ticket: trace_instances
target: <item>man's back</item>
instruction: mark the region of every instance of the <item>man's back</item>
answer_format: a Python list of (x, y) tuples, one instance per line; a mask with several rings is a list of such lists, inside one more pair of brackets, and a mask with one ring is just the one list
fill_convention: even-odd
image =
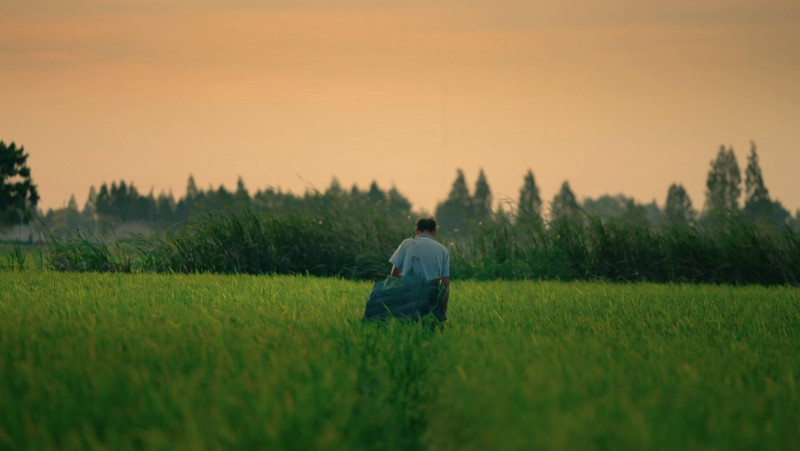
[[(446, 247), (434, 240), (432, 236), (424, 233), (415, 236), (415, 237), (404, 240), (392, 256), (389, 261), (404, 274), (408, 273), (412, 267), (415, 273), (423, 275), (428, 280), (439, 278), (445, 278), (450, 276), (449, 269), (450, 260), (449, 253)], [(418, 263), (414, 263), (414, 257), (418, 257)]]

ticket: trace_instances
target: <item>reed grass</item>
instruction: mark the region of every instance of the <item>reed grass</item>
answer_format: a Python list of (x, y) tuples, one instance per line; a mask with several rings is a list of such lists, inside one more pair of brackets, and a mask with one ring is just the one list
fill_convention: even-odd
[[(656, 228), (624, 221), (586, 217), (555, 221), (549, 224), (520, 225), (507, 217), (500, 216), (477, 226), (465, 237), (441, 235), (440, 239), (451, 249), (453, 277), (481, 279), (588, 280), (716, 283), (800, 284), (800, 233), (789, 228), (762, 228), (754, 224), (734, 219), (710, 224), (664, 224)], [(348, 209), (333, 207), (321, 202), (318, 207), (286, 216), (259, 215), (249, 211), (210, 214), (190, 225), (162, 235), (119, 240), (112, 245), (80, 235), (70, 238), (49, 237), (48, 262), (53, 269), (65, 271), (132, 271), (270, 274), (303, 274), (373, 280), (383, 277), (389, 270), (388, 258), (403, 239), (413, 234), (413, 218), (397, 218), (372, 208)]]

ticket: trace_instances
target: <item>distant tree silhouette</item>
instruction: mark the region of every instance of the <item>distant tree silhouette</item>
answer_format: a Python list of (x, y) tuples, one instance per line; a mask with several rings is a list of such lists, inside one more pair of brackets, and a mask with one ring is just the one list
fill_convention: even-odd
[(461, 169), (457, 169), (457, 174), (447, 198), (445, 201), (438, 204), (435, 213), (437, 220), (446, 231), (467, 231), (469, 227), (473, 204), (466, 182), (464, 174)]
[(325, 196), (331, 198), (342, 198), (345, 193), (337, 177), (333, 177), (328, 187), (325, 192)]
[(748, 162), (745, 173), (745, 205), (751, 205), (760, 203), (765, 201), (769, 201), (769, 194), (764, 182), (762, 172), (760, 167), (755, 143), (751, 141), (750, 155), (748, 157)]
[(682, 223), (693, 222), (696, 218), (697, 214), (692, 205), (691, 199), (684, 187), (680, 184), (673, 183), (668, 190), (664, 212), (668, 221), (675, 223)]
[(564, 220), (572, 218), (576, 218), (579, 209), (577, 201), (568, 181), (564, 181), (559, 191), (555, 196), (552, 202), (551, 207), (550, 216), (552, 221)]
[(376, 181), (373, 180), (370, 185), (368, 193), (368, 198), (370, 203), (374, 205), (378, 205), (385, 204), (387, 200), (386, 195), (378, 186)]
[(776, 226), (783, 225), (790, 221), (792, 215), (777, 201), (770, 200), (769, 192), (765, 185), (762, 173), (760, 166), (755, 143), (751, 141), (751, 148), (745, 173), (745, 199), (744, 214), (747, 219), (758, 224)]
[(81, 216), (84, 222), (91, 221), (95, 219), (96, 214), (97, 192), (93, 184), (90, 188), (86, 203), (81, 211)]
[(182, 223), (188, 222), (190, 217), (195, 214), (196, 207), (203, 199), (203, 193), (197, 186), (196, 182), (192, 174), (190, 174), (187, 181), (186, 193), (183, 198), (180, 198), (177, 203), (175, 209), (175, 218), (177, 222)]
[(412, 205), (409, 199), (402, 195), (396, 187), (392, 186), (387, 195), (390, 211), (399, 216), (402, 217), (410, 215)]
[(28, 156), (25, 151), (23, 146), (17, 147), (13, 141), (8, 145), (0, 140), (0, 224), (6, 225), (25, 224), (29, 222), (35, 213), (39, 198), (37, 187), (33, 182), (30, 169), (27, 165)]
[(713, 216), (728, 215), (737, 212), (739, 208), (739, 200), (741, 193), (741, 173), (734, 153), (732, 148), (725, 149), (725, 145), (721, 146), (716, 158), (712, 160), (706, 183), (706, 213)]
[(193, 201), (200, 197), (202, 193), (198, 188), (194, 178), (191, 173), (187, 181), (187, 185), (185, 199), (191, 201)]
[(654, 202), (645, 205), (637, 202), (631, 197), (621, 194), (613, 195), (605, 194), (595, 199), (586, 197), (581, 204), (583, 211), (588, 215), (602, 220), (606, 220), (615, 218), (642, 225), (654, 225), (660, 222), (661, 211)]
[(604, 194), (596, 199), (588, 198), (584, 198), (581, 205), (586, 214), (594, 217), (603, 218), (621, 218), (625, 216), (630, 204), (634, 203), (633, 199), (621, 194), (614, 195)]
[(522, 224), (533, 224), (541, 222), (541, 209), (542, 203), (538, 186), (536, 184), (534, 176), (530, 168), (524, 177), (522, 188), (520, 190), (517, 208), (517, 215), (518, 221)]
[(155, 214), (156, 222), (163, 225), (169, 225), (177, 223), (176, 212), (177, 205), (172, 192), (167, 193), (161, 192), (156, 199)]
[(474, 194), (472, 200), (472, 207), (471, 215), (473, 222), (480, 222), (487, 221), (492, 216), (492, 194), (483, 169), (480, 169), (478, 177), (475, 186)]
[(248, 191), (245, 186), (244, 181), (240, 175), (237, 180), (237, 187), (236, 191), (234, 195), (235, 203), (237, 208), (244, 208), (249, 206), (251, 199)]

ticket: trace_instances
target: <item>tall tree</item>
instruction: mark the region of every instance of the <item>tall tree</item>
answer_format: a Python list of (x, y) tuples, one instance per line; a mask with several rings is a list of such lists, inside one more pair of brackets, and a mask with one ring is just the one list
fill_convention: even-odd
[(367, 195), (369, 202), (373, 205), (380, 205), (386, 203), (386, 194), (381, 190), (377, 184), (377, 182), (373, 180), (370, 185), (370, 187)]
[(691, 200), (685, 188), (680, 184), (673, 183), (668, 190), (664, 212), (668, 220), (672, 222), (683, 223), (694, 221), (696, 218), (696, 211), (693, 209)]
[(471, 196), (468, 189), (463, 171), (457, 168), (457, 174), (446, 201), (438, 203), (435, 214), (439, 223), (444, 230), (455, 231), (466, 231), (469, 227), (473, 204)]
[(571, 188), (568, 181), (564, 181), (559, 191), (555, 196), (551, 205), (551, 220), (561, 220), (575, 217), (575, 216), (578, 211), (578, 205), (576, 197)]
[(98, 216), (103, 215), (109, 215), (111, 208), (111, 195), (107, 184), (103, 183), (100, 188), (95, 202), (95, 206), (96, 212)]
[(236, 208), (244, 208), (250, 205), (251, 198), (248, 191), (245, 186), (244, 181), (240, 175), (237, 180), (237, 186), (236, 191), (234, 195), (234, 201), (236, 205)]
[(539, 189), (536, 184), (534, 176), (530, 168), (524, 177), (524, 181), (523, 186), (520, 190), (517, 212), (519, 222), (524, 224), (537, 223), (541, 221), (541, 206), (542, 204)]
[(477, 181), (475, 186), (474, 195), (472, 201), (472, 213), (474, 221), (486, 221), (491, 217), (492, 211), (492, 194), (483, 169), (480, 169)]
[(187, 182), (187, 186), (185, 198), (189, 201), (194, 201), (200, 196), (201, 192), (198, 187), (192, 174), (190, 174)]
[(739, 207), (739, 200), (741, 193), (741, 173), (734, 153), (732, 148), (725, 149), (724, 145), (721, 146), (716, 158), (711, 161), (711, 168), (708, 174), (706, 186), (706, 211), (712, 215), (721, 214), (729, 214), (738, 211)]
[(463, 171), (461, 169), (457, 169), (457, 175), (454, 181), (448, 196), (447, 201), (450, 201), (453, 205), (463, 209), (468, 210), (471, 205), (471, 197), (468, 189)]
[(389, 208), (392, 212), (402, 217), (410, 215), (412, 205), (410, 201), (402, 194), (399, 191), (395, 186), (392, 186), (387, 195)]
[(25, 151), (23, 146), (17, 147), (13, 141), (8, 145), (0, 140), (0, 224), (12, 225), (28, 223), (34, 214), (39, 198), (37, 188), (32, 179), (30, 169), (27, 165), (28, 156)]
[(337, 177), (333, 177), (328, 188), (325, 193), (325, 197), (334, 198), (341, 198), (344, 196), (345, 192)]
[(77, 202), (75, 197), (73, 193), (69, 198), (68, 204), (66, 208), (71, 211), (76, 213), (76, 215), (79, 211)]
[(760, 166), (755, 143), (751, 141), (750, 153), (748, 157), (748, 162), (745, 173), (745, 205), (761, 203), (769, 200), (769, 194), (764, 182), (762, 172)]
[(81, 212), (82, 220), (87, 221), (93, 219), (96, 213), (97, 192), (94, 186), (92, 185), (89, 192), (86, 203), (85, 203), (82, 211)]
[(755, 143), (751, 141), (751, 148), (745, 173), (745, 202), (744, 213), (746, 218), (753, 222), (766, 225), (781, 225), (787, 222), (791, 217), (788, 211), (778, 202), (771, 200), (767, 189), (764, 182), (762, 172), (760, 166)]

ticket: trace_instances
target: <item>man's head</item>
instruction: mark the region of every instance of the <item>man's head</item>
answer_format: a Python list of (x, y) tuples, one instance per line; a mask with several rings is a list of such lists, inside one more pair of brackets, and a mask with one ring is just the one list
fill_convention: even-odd
[(432, 236), (436, 236), (437, 227), (437, 223), (433, 217), (421, 217), (416, 223), (416, 234), (426, 234)]

